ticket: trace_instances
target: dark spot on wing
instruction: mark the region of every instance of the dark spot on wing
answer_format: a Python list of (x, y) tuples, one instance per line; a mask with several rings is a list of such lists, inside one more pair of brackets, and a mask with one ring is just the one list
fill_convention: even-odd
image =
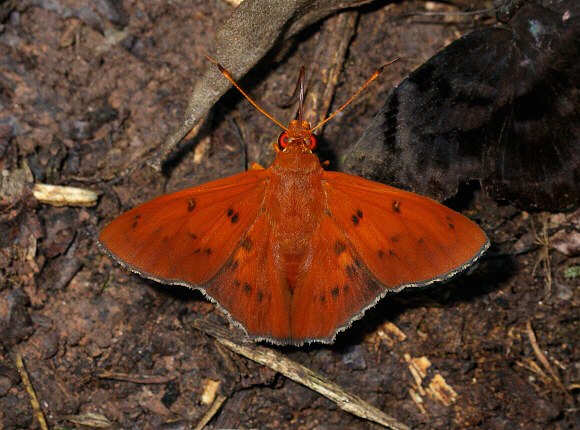
[(237, 269), (239, 265), (239, 263), (237, 259), (235, 261), (234, 259), (231, 266), (230, 269), (232, 271), (238, 270)]
[(336, 243), (335, 241), (334, 249), (336, 256), (340, 256), (342, 253), (346, 251), (346, 245), (345, 243), (341, 241), (337, 241)]
[(354, 262), (357, 267), (359, 268), (361, 267), (361, 263), (358, 258), (355, 258)]
[(332, 297), (336, 300), (338, 298), (340, 291), (339, 292), (339, 287), (335, 287), (331, 292)]
[(138, 224), (138, 223), (137, 221), (134, 221), (131, 226), (134, 230), (137, 226)]
[(196, 235), (192, 233), (188, 233), (188, 236), (193, 240), (197, 239), (197, 235)]
[(392, 205), (393, 211), (396, 213), (400, 213), (401, 202), (395, 200)]
[(321, 294), (320, 297), (320, 303), (323, 304), (325, 303), (325, 294)]
[(262, 303), (264, 297), (264, 293), (261, 291), (259, 291), (257, 297), (258, 295), (258, 299), (259, 303)]
[(241, 245), (242, 248), (248, 252), (249, 252), (252, 250), (253, 246), (253, 242), (251, 238), (249, 237), (245, 237), (242, 242)]
[(135, 220), (139, 220), (142, 216), (141, 214), (136, 214), (134, 218)]
[(238, 221), (239, 217), (239, 213), (236, 213), (233, 208), (229, 208), (227, 212), (227, 216), (230, 217), (230, 221), (234, 224)]
[(362, 219), (363, 215), (363, 213), (360, 209), (358, 210), (357, 210), (356, 214), (359, 219)]
[(396, 257), (397, 255), (393, 250), (389, 250), (389, 255), (392, 257)]
[(332, 216), (331, 211), (328, 209), (327, 209), (324, 211), (325, 215), (330, 216)]
[(351, 280), (354, 279), (357, 273), (356, 267), (353, 265), (347, 265), (346, 267), (346, 271), (348, 276)]
[(349, 287), (348, 285), (344, 285), (343, 288), (343, 293), (346, 293), (344, 294), (348, 293)]
[(211, 255), (212, 251), (211, 248), (207, 248), (205, 251), (205, 252), (207, 255)]
[(400, 238), (400, 235), (397, 234), (391, 237), (392, 242), (396, 242), (395, 243), (399, 242)]
[(196, 200), (193, 198), (189, 198), (188, 201), (188, 211), (193, 211), (196, 207)]
[(252, 287), (249, 283), (245, 283), (243, 289), (244, 287), (244, 292), (249, 295), (252, 291)]
[(419, 244), (424, 244), (425, 242), (424, 238), (420, 238), (418, 241)]
[(358, 226), (360, 221), (356, 214), (353, 214), (351, 218), (354, 225), (354, 226)]
[(448, 227), (453, 230), (454, 228), (453, 219), (448, 215), (447, 217), (446, 215), (446, 219), (448, 222)]
[(378, 250), (378, 252), (377, 253), (379, 258), (382, 259), (384, 256), (384, 251), (382, 250)]
[(194, 254), (199, 254), (201, 250), (200, 248), (196, 248), (198, 249), (194, 250)]
[(235, 281), (234, 279), (234, 284), (237, 288), (238, 287), (241, 285), (240, 281), (236, 279)]

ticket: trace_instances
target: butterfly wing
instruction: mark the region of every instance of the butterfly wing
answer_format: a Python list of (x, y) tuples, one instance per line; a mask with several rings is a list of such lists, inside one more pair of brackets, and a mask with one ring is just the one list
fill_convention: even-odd
[(269, 183), (269, 171), (261, 169), (243, 173), (158, 197), (122, 215), (110, 223), (102, 232), (99, 239), (104, 248), (117, 260), (143, 276), (165, 283), (180, 284), (200, 289), (211, 298), (237, 323), (241, 324), (250, 336), (257, 339), (270, 338), (284, 342), (290, 338), (288, 306), (289, 298), (283, 275), (273, 256), (270, 225), (263, 200)]
[(269, 177), (268, 170), (256, 170), (242, 173), (158, 197), (131, 210), (112, 221), (103, 231), (99, 238), (101, 245), (117, 260), (143, 276), (163, 282), (199, 286), (207, 283), (218, 274), (239, 246), (246, 232), (256, 220), (262, 208)]
[(430, 199), (351, 175), (325, 171), (324, 176), (328, 210), (312, 242), (306, 273), (296, 291), (292, 305), (292, 334), (298, 338), (331, 340), (336, 330), (348, 327), (350, 322), (389, 291), (396, 291), (408, 286), (419, 286), (447, 278), (470, 265), (487, 249), (489, 242), (484, 232), (469, 219)]
[(481, 180), (484, 191), (495, 198), (506, 199), (526, 206), (553, 210), (569, 207), (580, 199), (580, 189), (577, 184), (580, 173), (580, 64), (577, 60), (580, 53), (580, 20), (578, 16), (578, 2), (567, 2), (577, 10), (561, 14), (531, 2), (526, 2), (511, 19), (509, 27), (478, 30), (452, 43), (411, 74), (394, 90), (369, 127), (345, 159), (345, 171), (408, 189), (439, 200), (447, 199), (455, 194), (460, 183), (474, 179)]

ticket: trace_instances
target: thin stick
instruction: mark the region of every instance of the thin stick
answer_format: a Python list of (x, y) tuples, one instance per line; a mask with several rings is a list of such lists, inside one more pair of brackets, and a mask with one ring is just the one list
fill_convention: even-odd
[(227, 398), (223, 395), (219, 395), (215, 400), (210, 408), (202, 418), (195, 428), (195, 430), (202, 430), (217, 413)]
[(37, 397), (26, 370), (21, 356), (17, 353), (15, 357), (15, 362), (21, 378), (27, 392), (36, 417), (39, 423), (42, 430), (48, 430), (48, 426), (42, 410), (38, 401)]
[(134, 375), (122, 373), (114, 372), (104, 371), (96, 376), (101, 379), (107, 379), (130, 382), (138, 384), (164, 384), (172, 380), (176, 379), (177, 375), (170, 376), (148, 375)]
[(573, 406), (574, 402), (572, 397), (562, 382), (559, 377), (555, 372), (547, 359), (541, 350), (537, 342), (536, 337), (531, 324), (531, 320), (528, 320), (526, 324), (527, 333), (531, 344), (535, 354), (544, 367), (550, 374), (558, 387), (562, 390), (568, 401), (569, 401)]
[(409, 428), (357, 396), (344, 390), (338, 385), (307, 368), (279, 354), (273, 350), (240, 340), (234, 338), (229, 331), (211, 324), (200, 318), (194, 318), (193, 323), (194, 327), (216, 338), (218, 342), (235, 352), (272, 369), (297, 382), (315, 391), (333, 401), (342, 409), (352, 414), (367, 420), (372, 421), (394, 430), (409, 430)]

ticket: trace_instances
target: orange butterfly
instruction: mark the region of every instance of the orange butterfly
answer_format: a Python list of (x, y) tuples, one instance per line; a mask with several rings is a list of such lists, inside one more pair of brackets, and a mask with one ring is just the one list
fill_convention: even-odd
[[(127, 212), (110, 223), (100, 235), (100, 243), (117, 261), (143, 276), (163, 283), (178, 284), (199, 289), (243, 328), (251, 338), (281, 344), (300, 344), (313, 341), (332, 342), (337, 332), (345, 329), (388, 292), (411, 286), (421, 286), (450, 277), (473, 263), (487, 249), (489, 242), (484, 232), (469, 219), (430, 199), (352, 175), (325, 171), (314, 153), (318, 141), (309, 124), (302, 120), (303, 76), (302, 72), (298, 120), (285, 127), (264, 112), (248, 97), (250, 101), (285, 130), (279, 137), (279, 149), (275, 162), (267, 169), (259, 168), (158, 197)], [(228, 73), (218, 65), (223, 74), (239, 88)], [(354, 97), (379, 74), (380, 69)]]

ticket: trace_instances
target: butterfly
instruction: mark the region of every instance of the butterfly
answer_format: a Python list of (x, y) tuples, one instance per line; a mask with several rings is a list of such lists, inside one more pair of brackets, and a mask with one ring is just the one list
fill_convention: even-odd
[(392, 93), (373, 121), (345, 159), (344, 171), (398, 186), (440, 200), (454, 196), (460, 183), (478, 179), (484, 191), (494, 198), (508, 200), (527, 208), (559, 210), (571, 207), (580, 199), (580, 50), (580, 3), (576, 0), (560, 2), (546, 2), (549, 7), (527, 2), (513, 13), (507, 27), (493, 28), (475, 31), (449, 45), (408, 76)]
[[(337, 332), (345, 329), (387, 293), (448, 278), (467, 267), (483, 254), (489, 243), (486, 234), (471, 220), (430, 199), (352, 175), (324, 170), (316, 155), (317, 138), (308, 122), (302, 120), (304, 75), (302, 70), (300, 82), (300, 102), (298, 118), (285, 127), (262, 110), (247, 96), (250, 102), (284, 129), (278, 140), (279, 147), (275, 161), (267, 170), (261, 167), (158, 197), (125, 213), (106, 226), (99, 238), (102, 247), (117, 261), (142, 276), (164, 283), (182, 285), (200, 290), (219, 307), (254, 340), (265, 340), (278, 344), (301, 344), (314, 341), (332, 342)], [(243, 93), (228, 72), (218, 65), (223, 74)]]

